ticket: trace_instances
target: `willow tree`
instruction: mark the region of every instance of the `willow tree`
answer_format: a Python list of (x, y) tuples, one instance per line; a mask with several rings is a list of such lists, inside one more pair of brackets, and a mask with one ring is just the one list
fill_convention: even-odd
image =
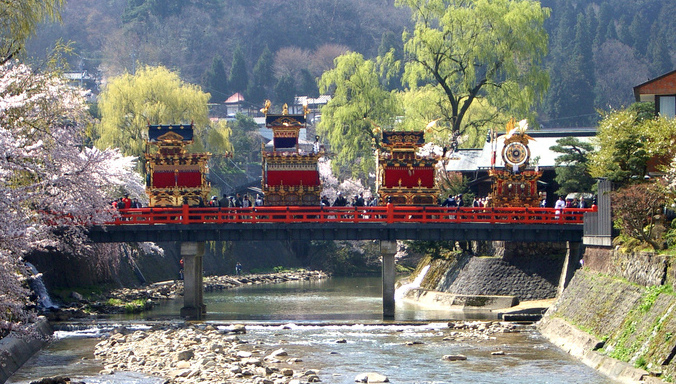
[(397, 100), (392, 93), (386, 90), (381, 83), (377, 63), (363, 58), (362, 54), (351, 52), (338, 57), (335, 61), (335, 68), (324, 73), (319, 81), (320, 93), (332, 92), (332, 98), (322, 110), (322, 120), (318, 127), (318, 133), (327, 138), (334, 156), (332, 164), (333, 170), (339, 175), (366, 180), (375, 169), (375, 162), (373, 147), (379, 145), (380, 130), (389, 128), (393, 125), (398, 109)]
[[(414, 29), (403, 34), (408, 60), (405, 65), (404, 82), (413, 89), (432, 84), (444, 100), (436, 106), (438, 117), (442, 118), (438, 126), (447, 126), (455, 138), (471, 128), (475, 130), (498, 121), (501, 115), (530, 116), (532, 106), (544, 93), (548, 85), (548, 76), (541, 64), (547, 52), (548, 37), (543, 25), (550, 11), (541, 7), (539, 2), (528, 0), (396, 0), (397, 6), (408, 6), (412, 11)], [(481, 98), (494, 109), (492, 114), (471, 120), (466, 118), (472, 104)]]
[(60, 19), (60, 9), (65, 4), (65, 0), (11, 0), (11, 1), (0, 1), (0, 64), (3, 64), (15, 57), (23, 48), (26, 39), (34, 33), (38, 24), (44, 21), (50, 20), (54, 21)]
[(229, 128), (224, 125), (209, 126), (207, 102), (210, 94), (202, 92), (198, 86), (182, 81), (177, 74), (163, 67), (154, 67), (146, 66), (133, 75), (127, 74), (111, 79), (99, 98), (99, 105), (101, 120), (96, 129), (96, 145), (100, 148), (119, 148), (125, 155), (142, 158), (145, 148), (148, 124), (178, 124), (193, 123), (197, 139), (192, 149), (196, 151), (204, 151), (204, 141), (211, 141), (210, 150), (229, 150)]

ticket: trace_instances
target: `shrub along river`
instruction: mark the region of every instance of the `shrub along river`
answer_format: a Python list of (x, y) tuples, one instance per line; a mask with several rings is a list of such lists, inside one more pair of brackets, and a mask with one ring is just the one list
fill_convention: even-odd
[[(392, 383), (607, 383), (613, 382), (571, 357), (548, 342), (530, 325), (515, 325), (512, 332), (466, 337), (464, 332), (449, 327), (449, 321), (459, 324), (482, 319), (496, 320), (481, 313), (467, 313), (425, 309), (397, 300), (395, 321), (382, 321), (381, 278), (333, 278), (325, 280), (251, 286), (205, 294), (204, 299), (208, 311), (206, 323), (219, 327), (240, 323), (246, 324), (246, 334), (238, 335), (241, 340), (271, 349), (283, 348), (291, 356), (301, 358), (303, 367), (314, 369), (323, 383), (353, 383), (357, 375), (367, 372), (376, 372), (387, 376)], [(9, 383), (25, 383), (39, 378), (61, 375), (89, 383), (125, 383), (152, 384), (165, 382), (160, 379), (133, 373), (117, 373), (113, 375), (97, 375), (104, 365), (94, 358), (94, 347), (102, 336), (116, 326), (147, 329), (149, 323), (181, 323), (177, 315), (183, 302), (179, 299), (162, 305), (142, 315), (118, 317), (95, 322), (84, 322), (67, 331), (57, 331), (55, 341), (35, 356), (10, 379)], [(460, 361), (443, 360), (445, 355), (464, 355), (468, 359)]]

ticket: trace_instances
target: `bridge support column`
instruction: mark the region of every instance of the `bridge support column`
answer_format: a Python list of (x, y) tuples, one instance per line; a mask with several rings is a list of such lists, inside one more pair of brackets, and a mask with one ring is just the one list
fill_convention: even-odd
[(380, 251), (382, 258), (382, 282), (383, 304), (383, 319), (394, 319), (395, 313), (395, 255), (397, 251), (397, 241), (380, 241)]
[(566, 255), (563, 264), (557, 292), (557, 297), (561, 296), (565, 288), (568, 284), (572, 278), (579, 264), (580, 260), (580, 242), (576, 242), (566, 241)]
[(205, 246), (203, 242), (182, 242), (180, 245), (180, 252), (184, 262), (184, 305), (180, 312), (181, 316), (190, 320), (201, 320), (206, 313), (206, 307), (203, 302), (203, 258)]

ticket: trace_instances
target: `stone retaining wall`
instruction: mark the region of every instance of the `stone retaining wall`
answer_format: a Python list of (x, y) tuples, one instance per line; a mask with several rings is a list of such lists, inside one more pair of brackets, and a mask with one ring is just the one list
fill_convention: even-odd
[[(676, 352), (676, 297), (668, 286), (653, 285), (648, 287), (637, 284), (633, 281), (650, 281), (646, 276), (660, 276), (655, 272), (664, 260), (644, 255), (645, 268), (638, 267), (640, 263), (630, 259), (636, 256), (617, 253), (602, 255), (596, 249), (591, 256), (585, 253), (585, 268), (578, 270), (563, 294), (538, 325), (543, 335), (555, 344), (595, 368), (621, 382), (631, 383), (644, 382), (662, 382), (654, 376), (668, 377), (672, 383), (676, 375), (676, 363), (674, 359)], [(617, 276), (608, 275), (606, 271), (615, 270), (621, 266), (629, 266)], [(633, 267), (634, 276), (630, 271)]]
[(448, 269), (438, 284), (436, 290), (458, 295), (477, 295), (516, 296), (521, 301), (554, 298), (556, 294), (563, 261), (561, 256), (536, 256), (516, 258), (508, 261), (498, 257), (476, 257), (466, 256), (452, 268)]
[(591, 270), (625, 279), (633, 283), (644, 286), (660, 285), (664, 284), (666, 280), (670, 257), (666, 256), (661, 256), (646, 252), (634, 253), (627, 254), (622, 252), (601, 247), (587, 247), (583, 258), (584, 266)]
[(0, 339), (0, 383), (4, 383), (13, 374), (34, 354), (47, 344), (49, 337), (53, 332), (47, 320), (41, 319), (34, 325), (36, 334), (29, 336), (10, 336)]

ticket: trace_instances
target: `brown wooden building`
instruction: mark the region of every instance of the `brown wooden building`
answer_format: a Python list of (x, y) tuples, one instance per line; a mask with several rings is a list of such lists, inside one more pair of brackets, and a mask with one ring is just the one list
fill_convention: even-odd
[(655, 113), (663, 116), (672, 118), (676, 117), (676, 70), (665, 74), (634, 87), (634, 94), (637, 102), (655, 102)]

